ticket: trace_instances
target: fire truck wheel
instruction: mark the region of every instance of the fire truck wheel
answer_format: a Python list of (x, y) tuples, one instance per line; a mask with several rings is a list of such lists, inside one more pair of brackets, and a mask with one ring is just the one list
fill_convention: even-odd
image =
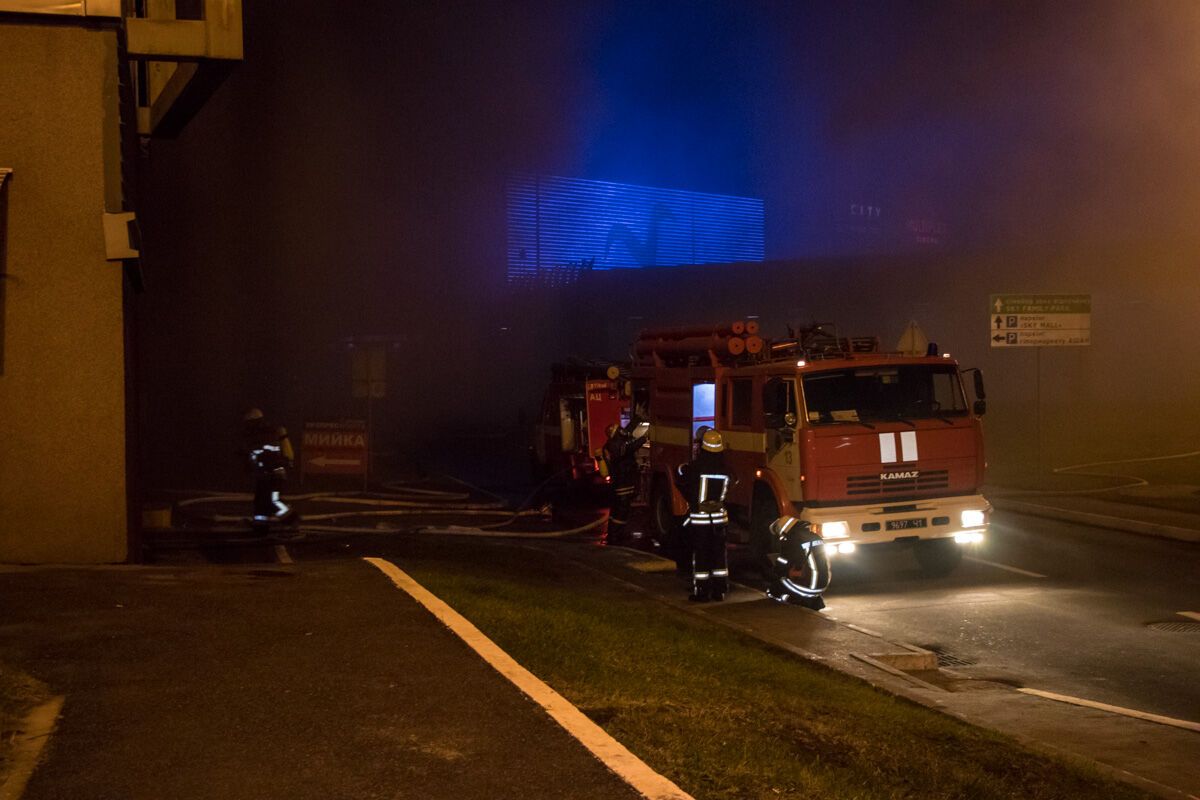
[(769, 577), (772, 573), (771, 566), (772, 551), (774, 547), (773, 535), (770, 530), (770, 525), (778, 516), (778, 509), (772, 492), (764, 486), (759, 485), (754, 492), (750, 523), (750, 545), (755, 567)]
[(924, 574), (931, 577), (941, 577), (949, 574), (960, 564), (962, 557), (962, 549), (953, 539), (945, 538), (917, 542), (914, 549), (915, 556)]
[(679, 523), (673, 513), (669, 488), (665, 486), (661, 479), (654, 482), (651, 493), (651, 508), (654, 531), (664, 555), (678, 560), (682, 546)]

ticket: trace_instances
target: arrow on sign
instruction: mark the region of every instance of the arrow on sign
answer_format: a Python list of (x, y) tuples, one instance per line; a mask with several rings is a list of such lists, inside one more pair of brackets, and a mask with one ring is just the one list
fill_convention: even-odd
[(1003, 305), (1000, 299), (998, 297), (994, 304), (994, 310), (998, 313), (1003, 309)]
[(997, 316), (994, 321), (996, 329), (1002, 328), (1003, 319), (999, 316)]
[(326, 466), (357, 466), (361, 464), (362, 460), (357, 458), (347, 459), (337, 459), (320, 456), (311, 459), (309, 463), (313, 465), (321, 467)]
[(996, 342), (1004, 341), (1006, 337), (1000, 333), (992, 337), (993, 342)]

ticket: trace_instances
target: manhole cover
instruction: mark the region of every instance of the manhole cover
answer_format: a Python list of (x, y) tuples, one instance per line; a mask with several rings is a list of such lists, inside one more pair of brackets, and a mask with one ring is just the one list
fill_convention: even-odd
[(924, 649), (931, 651), (936, 655), (937, 661), (939, 667), (961, 667), (972, 666), (978, 663), (977, 659), (972, 659), (958, 656), (947, 651), (941, 646), (937, 645), (919, 645)]
[(1175, 633), (1200, 633), (1200, 622), (1184, 621), (1166, 621), (1152, 623), (1147, 626), (1154, 630)]

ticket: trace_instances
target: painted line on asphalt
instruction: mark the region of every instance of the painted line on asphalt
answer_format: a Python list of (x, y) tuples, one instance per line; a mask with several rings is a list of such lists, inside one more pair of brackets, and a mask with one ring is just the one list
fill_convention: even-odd
[(384, 573), (396, 587), (408, 593), (477, 653), (492, 667), (547, 712), (551, 718), (583, 745), (609, 769), (642, 795), (653, 800), (694, 800), (691, 796), (665, 777), (657, 773), (554, 690), (514, 660), (465, 618), (414, 580), (394, 564), (384, 559), (367, 557), (366, 561)]
[(19, 800), (36, 767), (41, 754), (53, 731), (62, 708), (65, 698), (61, 696), (56, 696), (34, 708), (23, 720), (23, 732), (15, 739), (10, 759), (10, 768), (8, 776), (0, 784), (0, 800)]
[(1200, 732), (1200, 723), (1168, 717), (1070, 696), (1053, 693), (1035, 689), (1020, 688), (1016, 691), (1026, 694), (1069, 704), (1101, 710), (1116, 714), (1179, 728)]
[(293, 564), (294, 562), (285, 545), (278, 544), (273, 548), (279, 564)]
[(1003, 564), (971, 556), (963, 556), (966, 560), (990, 566), (1015, 573), (1034, 578), (1044, 579), (1048, 577), (1042, 574)]
[(1200, 612), (1188, 611), (1178, 611), (1177, 614), (1188, 618), (1193, 620), (1200, 621)]

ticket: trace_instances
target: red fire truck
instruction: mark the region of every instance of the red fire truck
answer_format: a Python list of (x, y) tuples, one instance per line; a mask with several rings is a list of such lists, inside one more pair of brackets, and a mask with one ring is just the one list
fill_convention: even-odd
[(701, 425), (713, 426), (725, 435), (727, 462), (738, 481), (729, 494), (730, 509), (744, 529), (732, 528), (731, 539), (748, 545), (763, 560), (773, 549), (769, 525), (781, 516), (792, 515), (809, 522), (825, 541), (827, 552), (849, 555), (859, 546), (898, 542), (911, 543), (920, 566), (929, 574), (947, 574), (960, 562), (963, 546), (983, 541), (991, 508), (980, 492), (985, 470), (981, 417), (986, 408), (982, 375), (972, 369), (975, 401), (969, 406), (958, 363), (931, 344), (924, 355), (883, 352), (876, 337), (842, 338), (827, 323), (795, 330), (785, 339), (764, 342), (737, 323), (644, 331), (633, 346), (632, 403), (649, 408), (651, 435), (649, 490), (654, 526), (663, 541), (672, 542), (687, 506), (671, 477), (677, 467), (691, 458), (694, 434)]
[(629, 400), (621, 366), (608, 362), (573, 360), (552, 365), (551, 381), (546, 390), (534, 432), (531, 457), (535, 472), (543, 477), (559, 474), (570, 480), (603, 483), (598, 456), (607, 440), (606, 430), (609, 425), (628, 418)]

